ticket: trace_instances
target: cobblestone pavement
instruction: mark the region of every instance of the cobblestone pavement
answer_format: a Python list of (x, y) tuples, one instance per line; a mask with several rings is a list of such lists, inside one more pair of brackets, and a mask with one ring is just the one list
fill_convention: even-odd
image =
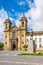
[(34, 63), (24, 62), (20, 62), (8, 61), (0, 61), (0, 65), (43, 65), (43, 64), (38, 63)]
[(15, 56), (19, 53), (20, 53), (22, 52), (12, 51), (8, 52), (2, 51), (0, 51), (0, 65), (43, 65), (43, 56), (38, 57), (40, 56)]

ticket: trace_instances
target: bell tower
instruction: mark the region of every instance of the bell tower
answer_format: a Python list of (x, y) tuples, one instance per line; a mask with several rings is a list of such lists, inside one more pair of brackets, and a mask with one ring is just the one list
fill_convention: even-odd
[(20, 32), (21, 40), (20, 38), (21, 42), (21, 45), (22, 47), (21, 47), (23, 51), (23, 46), (24, 45), (26, 44), (26, 38), (27, 26), (27, 19), (24, 14), (20, 21), (20, 30), (21, 34)]
[(6, 31), (10, 30), (11, 26), (11, 22), (9, 18), (7, 20), (6, 18), (5, 24), (4, 22), (5, 26), (4, 31)]
[(10, 48), (10, 35), (11, 23), (10, 19), (9, 18), (5, 20), (4, 25), (4, 50), (9, 50)]
[(24, 14), (20, 21), (20, 28), (23, 29), (27, 30), (27, 18), (25, 16)]

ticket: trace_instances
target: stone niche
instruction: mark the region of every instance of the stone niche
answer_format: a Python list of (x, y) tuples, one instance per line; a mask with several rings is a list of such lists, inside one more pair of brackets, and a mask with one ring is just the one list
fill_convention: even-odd
[(36, 48), (35, 41), (33, 40), (29, 40), (28, 47), (29, 54), (30, 53), (36, 53)]

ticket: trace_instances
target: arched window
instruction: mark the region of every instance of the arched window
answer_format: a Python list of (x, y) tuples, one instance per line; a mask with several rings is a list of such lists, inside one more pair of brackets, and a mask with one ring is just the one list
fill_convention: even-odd
[(6, 30), (7, 28), (7, 23), (6, 25)]
[(22, 26), (24, 26), (24, 22), (22, 22)]

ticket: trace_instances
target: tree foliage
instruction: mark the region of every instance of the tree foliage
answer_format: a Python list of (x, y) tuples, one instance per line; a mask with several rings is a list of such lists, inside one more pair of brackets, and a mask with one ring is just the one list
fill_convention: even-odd
[(26, 51), (28, 46), (28, 45), (23, 45), (23, 47)]
[(4, 46), (4, 45), (1, 41), (0, 43), (0, 48), (1, 50)]

